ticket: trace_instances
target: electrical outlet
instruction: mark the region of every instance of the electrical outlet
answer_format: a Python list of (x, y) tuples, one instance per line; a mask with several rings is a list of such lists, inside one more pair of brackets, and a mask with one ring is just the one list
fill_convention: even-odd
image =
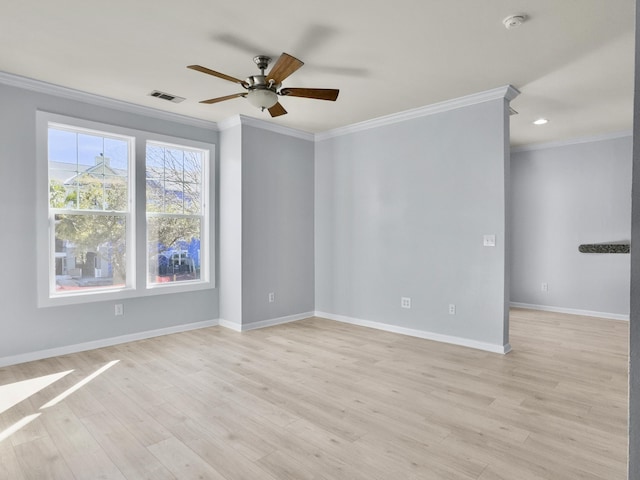
[(456, 311), (456, 307), (455, 304), (449, 304), (448, 311), (449, 314), (451, 315), (455, 315)]
[(409, 297), (401, 297), (401, 308), (410, 309), (411, 307), (411, 298)]
[(483, 245), (486, 247), (495, 247), (496, 245), (496, 235), (493, 234), (483, 235)]
[(548, 292), (548, 283), (544, 282), (542, 283), (541, 284), (541, 291), (546, 292)]
[(271, 303), (275, 302), (275, 294), (274, 292), (270, 292), (268, 295), (268, 302)]
[(115, 307), (114, 312), (115, 316), (122, 316), (124, 313), (123, 304), (115, 304)]

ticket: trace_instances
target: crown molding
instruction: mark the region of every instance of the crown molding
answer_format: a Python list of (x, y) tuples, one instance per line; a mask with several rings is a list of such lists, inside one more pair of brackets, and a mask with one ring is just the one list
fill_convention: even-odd
[(245, 125), (309, 141), (317, 141), (425, 116), (501, 98), (510, 101), (520, 93), (517, 89), (510, 85), (446, 101), (381, 117), (315, 134), (244, 115), (235, 115), (218, 123), (200, 119), (110, 98), (9, 73), (0, 71), (0, 84), (11, 86), (113, 109), (126, 112), (179, 123), (196, 127), (218, 131), (225, 130), (238, 125)]
[(249, 126), (256, 128), (305, 140), (314, 142), (315, 138), (314, 134), (300, 130), (273, 123), (253, 117), (237, 114), (222, 121), (218, 122), (218, 129), (222, 131), (242, 125)]
[(260, 119), (243, 115), (238, 115), (242, 124), (248, 126), (285, 135), (310, 141), (314, 141), (316, 136), (312, 133), (297, 129), (281, 125)]
[(511, 149), (511, 153), (515, 153), (561, 147), (593, 142), (610, 140), (620, 138), (629, 137), (633, 136), (633, 130), (623, 130), (625, 131), (612, 132), (604, 134), (582, 137), (577, 137), (570, 139), (559, 141), (535, 144), (525, 145), (513, 147)]
[(510, 85), (506, 85), (501, 87), (433, 104), (388, 115), (357, 123), (315, 134), (315, 140), (319, 141), (335, 137), (371, 129), (392, 124), (448, 111), (489, 101), (503, 98), (510, 101), (517, 97), (520, 93), (516, 88)]
[(82, 102), (126, 112), (178, 123), (200, 128), (218, 130), (218, 125), (214, 122), (156, 109), (81, 91), (5, 72), (0, 71), (0, 84), (11, 86)]
[(217, 126), (219, 131), (224, 131), (234, 127), (241, 126), (241, 120), (240, 115), (234, 115), (221, 121), (217, 122)]

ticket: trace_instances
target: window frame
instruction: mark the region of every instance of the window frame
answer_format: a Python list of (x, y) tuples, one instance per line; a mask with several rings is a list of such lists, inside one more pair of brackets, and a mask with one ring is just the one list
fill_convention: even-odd
[[(36, 115), (36, 200), (36, 251), (37, 267), (36, 274), (38, 308), (109, 301), (163, 294), (188, 292), (215, 288), (215, 231), (215, 205), (214, 201), (216, 152), (214, 144), (130, 128), (37, 110)], [(130, 220), (132, 228), (127, 230), (127, 280), (128, 286), (75, 292), (55, 295), (51, 284), (55, 271), (55, 241), (50, 220), (48, 137), (49, 125), (58, 125), (72, 129), (85, 130), (121, 137), (129, 137), (133, 139), (132, 155), (129, 161), (129, 178)], [(166, 285), (148, 285), (148, 263), (146, 229), (146, 147), (148, 142), (201, 150), (205, 151), (203, 179), (203, 230), (201, 242), (202, 267), (201, 278), (197, 281), (171, 282)]]
[[(148, 276), (150, 268), (149, 256), (146, 248), (145, 251), (146, 267), (145, 272), (145, 280), (146, 288), (150, 290), (159, 289), (164, 292), (174, 287), (182, 285), (196, 285), (209, 282), (212, 273), (208, 265), (208, 259), (211, 253), (210, 248), (210, 235), (211, 231), (210, 222), (210, 215), (208, 215), (211, 186), (211, 182), (204, 182), (201, 186), (201, 197), (200, 206), (201, 212), (198, 216), (201, 220), (200, 257), (200, 263), (207, 266), (200, 274), (200, 279), (190, 280), (177, 282), (157, 283), (150, 283)], [(184, 150), (193, 150), (203, 153), (202, 178), (211, 178), (210, 173), (210, 157), (211, 153), (209, 149), (199, 148), (195, 147), (193, 142), (189, 145), (151, 139), (147, 139), (145, 143), (145, 189), (146, 187), (146, 155), (149, 144), (166, 148), (174, 148)], [(148, 232), (148, 220), (150, 217), (163, 218), (175, 217), (193, 218), (197, 215), (185, 215), (171, 214), (164, 212), (147, 212), (146, 207), (147, 200), (145, 194), (145, 242), (149, 240), (146, 235)]]

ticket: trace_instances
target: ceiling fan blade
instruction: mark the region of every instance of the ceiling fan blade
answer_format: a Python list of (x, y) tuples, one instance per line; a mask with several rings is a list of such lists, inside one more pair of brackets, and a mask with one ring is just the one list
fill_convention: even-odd
[(201, 72), (207, 74), (226, 80), (245, 86), (247, 85), (245, 81), (213, 70), (207, 68), (199, 65), (188, 65), (187, 68)]
[(284, 88), (280, 90), (280, 94), (286, 96), (299, 97), (333, 101), (337, 99), (339, 93), (339, 89), (328, 89), (306, 88)]
[(267, 80), (274, 80), (275, 83), (280, 83), (297, 70), (304, 65), (304, 62), (286, 53), (282, 53), (267, 76)]
[(282, 105), (279, 102), (275, 104), (275, 105), (268, 109), (269, 112), (272, 117), (276, 117), (282, 115), (287, 114), (287, 112)]
[(247, 96), (245, 92), (241, 92), (243, 93), (239, 93), (210, 99), (201, 101), (199, 103), (207, 104), (211, 104), (221, 102), (227, 100), (233, 99), (234, 98)]

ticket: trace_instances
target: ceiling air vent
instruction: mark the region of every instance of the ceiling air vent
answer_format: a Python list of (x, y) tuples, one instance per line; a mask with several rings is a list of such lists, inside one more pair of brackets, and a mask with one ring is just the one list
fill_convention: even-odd
[(156, 90), (154, 90), (149, 94), (150, 96), (173, 102), (174, 103), (179, 103), (185, 100), (185, 98), (173, 95), (163, 92)]

